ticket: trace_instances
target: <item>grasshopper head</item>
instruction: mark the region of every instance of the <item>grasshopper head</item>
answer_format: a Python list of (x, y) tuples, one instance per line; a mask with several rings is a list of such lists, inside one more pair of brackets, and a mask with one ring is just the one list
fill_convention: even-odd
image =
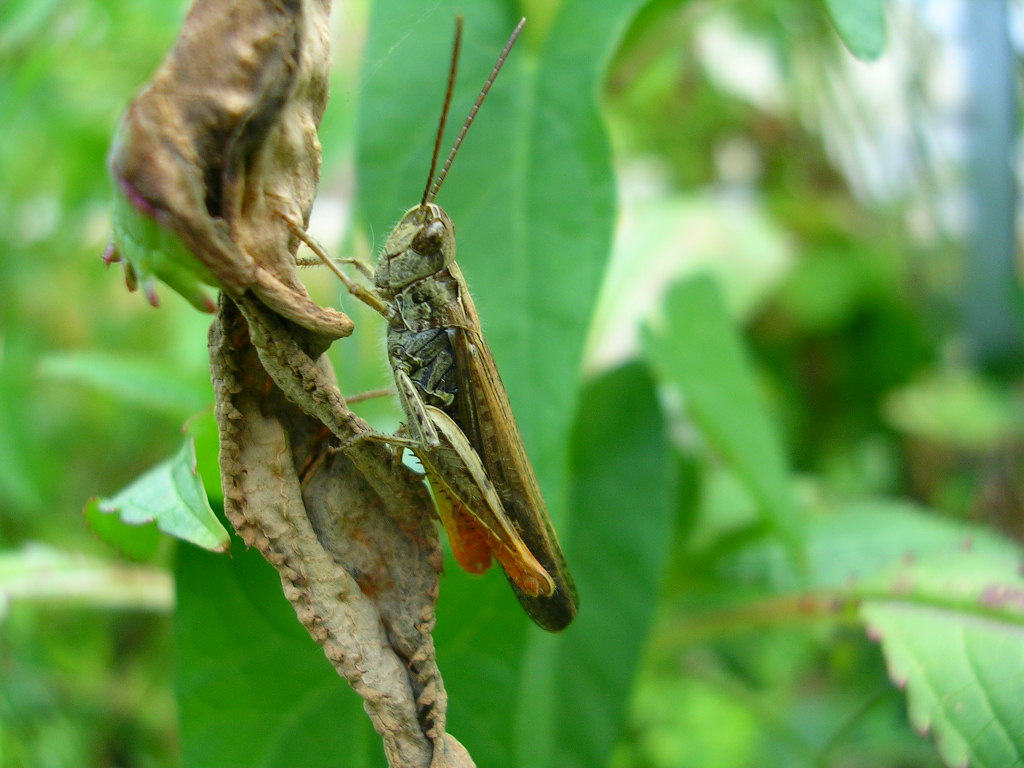
[(449, 217), (441, 207), (433, 203), (425, 203), (409, 209), (389, 235), (376, 269), (375, 280), (378, 289), (385, 295), (393, 295), (411, 283), (441, 271), (455, 260), (455, 246), (454, 227)]

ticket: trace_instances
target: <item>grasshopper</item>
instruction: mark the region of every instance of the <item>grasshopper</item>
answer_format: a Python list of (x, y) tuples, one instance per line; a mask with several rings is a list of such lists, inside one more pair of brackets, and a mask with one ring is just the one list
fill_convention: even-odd
[(565, 628), (576, 615), (578, 598), (509, 403), (466, 283), (457, 264), (453, 222), (435, 199), (463, 139), (524, 24), (522, 19), (504, 48), (459, 133), (440, 173), (433, 178), (451, 100), (461, 41), (462, 22), (458, 18), (446, 95), (435, 141), (433, 158), (421, 202), (407, 211), (388, 237), (375, 269), (354, 260), (348, 260), (375, 283), (373, 289), (348, 278), (316, 243), (293, 223), (294, 232), (338, 275), (351, 293), (387, 318), (387, 354), (394, 374), (398, 398), (406, 419), (399, 436), (374, 435), (376, 439), (410, 449), (423, 465), (457, 561), (467, 572), (482, 573), (490, 566), (492, 556), (500, 563), (525, 611), (540, 627), (553, 632)]

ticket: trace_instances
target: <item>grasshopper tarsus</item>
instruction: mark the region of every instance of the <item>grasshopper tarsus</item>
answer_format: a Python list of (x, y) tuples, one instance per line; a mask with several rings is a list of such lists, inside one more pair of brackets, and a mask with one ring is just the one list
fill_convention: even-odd
[(416, 440), (373, 430), (364, 430), (350, 437), (336, 445), (330, 446), (329, 451), (336, 453), (344, 453), (360, 443), (369, 441), (384, 444), (393, 448), (414, 450), (422, 445)]

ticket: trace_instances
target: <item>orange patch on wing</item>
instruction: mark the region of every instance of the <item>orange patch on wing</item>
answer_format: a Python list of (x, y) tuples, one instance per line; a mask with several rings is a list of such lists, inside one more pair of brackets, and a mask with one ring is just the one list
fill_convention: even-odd
[(442, 491), (436, 494), (441, 521), (446, 531), (456, 560), (463, 569), (473, 574), (482, 574), (491, 566), (491, 550), (486, 533), (466, 507), (451, 498)]
[(463, 569), (472, 574), (482, 574), (490, 567), (493, 555), (517, 587), (530, 597), (549, 596), (554, 593), (554, 584), (546, 571), (528, 551), (522, 552), (495, 534), (474, 514), (450, 493), (445, 484), (427, 467), (427, 477), (433, 489), (441, 521), (446, 531), (456, 560)]

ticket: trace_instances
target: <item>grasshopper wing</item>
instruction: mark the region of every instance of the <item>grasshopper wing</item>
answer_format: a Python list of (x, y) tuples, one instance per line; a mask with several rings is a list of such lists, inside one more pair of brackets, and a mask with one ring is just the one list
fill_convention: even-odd
[[(468, 291), (463, 291), (461, 297), (467, 321), (466, 327), (455, 329), (452, 339), (460, 385), (452, 413), (453, 419), (481, 459), (486, 477), (490, 479), (510, 522), (532, 554), (555, 583), (554, 594), (534, 595), (522, 589), (510, 573), (510, 579), (524, 609), (541, 627), (555, 632), (567, 626), (577, 614), (578, 596), (553, 527), (492, 355), (480, 330), (479, 319)], [(461, 278), (454, 263), (449, 268)], [(472, 392), (472, 397), (464, 396), (464, 392)]]
[(424, 408), (438, 436), (439, 445), (435, 448), (425, 446), (415, 449), (437, 498), (439, 511), (457, 560), (464, 569), (473, 573), (481, 573), (489, 567), (492, 552), (519, 590), (534, 597), (552, 595), (556, 589), (552, 579), (532, 554), (509, 519), (486, 473), (479, 457), (455, 422), (444, 411), (429, 405)]

